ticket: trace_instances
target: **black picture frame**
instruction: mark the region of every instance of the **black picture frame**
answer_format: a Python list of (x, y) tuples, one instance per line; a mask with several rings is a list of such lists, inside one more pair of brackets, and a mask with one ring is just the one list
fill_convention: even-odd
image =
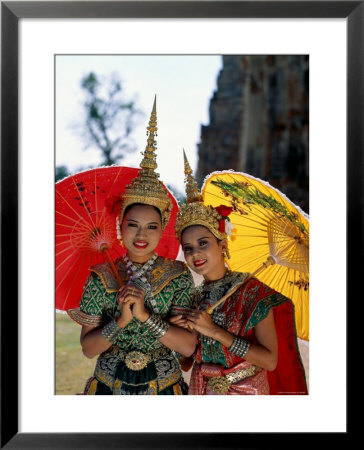
[[(18, 30), (19, 19), (26, 18), (280, 18), (347, 18), (347, 24), (347, 238), (347, 313), (349, 298), (353, 299), (356, 280), (362, 272), (363, 264), (355, 262), (363, 253), (363, 190), (364, 106), (364, 1), (255, 1), (110, 1), (50, 1), (7, 1), (1, 2), (1, 375), (1, 448), (12, 449), (94, 449), (111, 448), (128, 449), (151, 448), (196, 449), (259, 448), (265, 440), (269, 449), (278, 444), (283, 448), (298, 438), (300, 444), (327, 442), (327, 435), (319, 433), (303, 433), (299, 438), (293, 433), (232, 433), (18, 433), (18, 404), (19, 398), (17, 390), (18, 358), (17, 350), (18, 346), (18, 307), (14, 301), (18, 294), (18, 201), (18, 57), (19, 53)], [(352, 436), (347, 408), (347, 433), (335, 433), (335, 443), (339, 445), (343, 439), (347, 440)], [(6, 301), (11, 290), (12, 302)], [(347, 345), (348, 353), (347, 363), (351, 345)], [(250, 412), (242, 410), (242, 421), (244, 414)], [(342, 205), (337, 206), (342, 211)]]

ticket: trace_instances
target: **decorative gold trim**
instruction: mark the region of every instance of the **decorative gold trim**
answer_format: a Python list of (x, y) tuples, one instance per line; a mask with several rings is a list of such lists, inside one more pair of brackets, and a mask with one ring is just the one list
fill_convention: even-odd
[[(90, 270), (91, 271), (98, 275), (107, 293), (112, 293), (117, 292), (120, 288), (119, 283), (111, 267), (109, 262), (104, 262), (106, 263), (101, 263), (91, 267)], [(115, 265), (117, 269), (121, 279), (125, 285), (128, 280), (128, 276), (127, 273), (126, 268), (122, 262), (122, 258), (117, 258), (115, 261)]]
[(208, 385), (212, 391), (216, 393), (217, 394), (226, 394), (230, 388), (231, 384), (231, 383), (228, 379), (223, 376), (216, 376), (218, 377), (213, 377), (208, 380)]
[(67, 313), (71, 319), (78, 323), (78, 324), (92, 327), (96, 327), (101, 326), (103, 321), (103, 317), (101, 316), (91, 315), (86, 313), (82, 311), (81, 312), (79, 308), (75, 308), (67, 310)]
[(184, 167), (186, 187), (186, 204), (182, 205), (178, 212), (175, 227), (176, 234), (179, 241), (181, 244), (181, 236), (184, 229), (190, 226), (199, 225), (206, 227), (217, 239), (222, 240), (227, 238), (227, 234), (219, 230), (219, 222), (223, 219), (216, 209), (209, 205), (204, 205), (202, 196), (197, 187), (197, 183), (192, 174), (192, 170), (184, 152)]
[[(148, 278), (153, 290), (153, 295), (157, 295), (168, 283), (183, 273), (187, 272), (188, 269), (186, 264), (181, 261), (177, 261), (159, 256), (156, 260), (150, 273)], [(119, 284), (108, 263), (102, 263), (91, 267), (90, 270), (98, 275), (107, 293), (113, 293), (119, 291)], [(115, 262), (118, 271), (123, 282), (127, 283), (128, 276), (124, 265), (121, 258), (118, 258)]]
[(120, 349), (117, 345), (114, 345), (110, 347), (110, 348), (107, 352), (113, 356), (117, 356), (120, 360), (125, 361), (128, 359), (132, 358), (134, 353), (137, 353), (146, 357), (151, 361), (153, 361), (162, 358), (171, 352), (169, 348), (164, 346), (157, 349), (149, 353), (144, 353), (136, 350), (131, 352)]
[(100, 369), (96, 368), (95, 371), (95, 376), (98, 380), (102, 382), (106, 385), (112, 389), (113, 389), (114, 383), (115, 381), (113, 377), (104, 371)]
[(95, 395), (96, 390), (97, 388), (98, 380), (95, 378), (94, 378), (89, 385), (88, 389), (86, 394), (89, 395)]
[(146, 367), (151, 360), (150, 356), (141, 352), (137, 351), (132, 351), (126, 355), (124, 362), (129, 369), (134, 371), (138, 371)]
[(122, 385), (122, 381), (118, 379), (116, 379), (114, 383), (113, 389), (113, 393), (115, 394), (119, 392), (120, 392), (121, 387)]
[(187, 272), (188, 269), (186, 264), (181, 261), (172, 260), (167, 258), (158, 257), (154, 265), (149, 277), (149, 281), (152, 287), (153, 291), (153, 295), (157, 295), (168, 283), (179, 276), (183, 273)]
[(149, 383), (149, 389), (148, 394), (151, 395), (157, 395), (157, 382), (158, 381), (154, 380)]
[(212, 391), (218, 394), (226, 394), (230, 388), (232, 384), (241, 381), (258, 373), (262, 369), (258, 366), (252, 365), (244, 369), (239, 369), (235, 371), (222, 376), (212, 377), (208, 379), (208, 385)]
[(166, 227), (169, 221), (172, 208), (172, 203), (169, 198), (167, 190), (159, 179), (159, 175), (154, 171), (157, 167), (155, 150), (156, 146), (155, 137), (157, 133), (156, 99), (155, 98), (147, 132), (148, 137), (147, 145), (143, 154), (143, 159), (140, 164), (141, 169), (136, 177), (126, 187), (122, 195), (122, 201), (119, 219), (121, 225), (126, 208), (131, 205), (136, 203), (140, 203), (157, 207), (161, 213), (162, 225), (162, 230)]
[(182, 395), (182, 391), (180, 386), (181, 385), (177, 383), (177, 385), (176, 383), (173, 387), (174, 395)]
[(181, 377), (181, 372), (179, 371), (177, 371), (165, 378), (158, 380), (159, 388), (160, 392), (173, 384), (178, 382), (179, 381)]

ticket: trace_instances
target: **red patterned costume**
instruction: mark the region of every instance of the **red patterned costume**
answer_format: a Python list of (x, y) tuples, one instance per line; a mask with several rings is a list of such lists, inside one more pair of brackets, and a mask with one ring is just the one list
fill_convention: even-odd
[[(292, 301), (246, 273), (228, 271), (222, 279), (203, 284), (197, 289), (195, 307), (205, 311), (214, 306), (211, 317), (214, 323), (234, 336), (233, 343), (228, 348), (213, 338), (200, 334), (198, 340), (188, 393), (192, 395), (210, 395), (214, 394), (245, 395), (307, 394), (305, 375), (298, 348), (295, 325), (294, 308)], [(178, 211), (175, 228), (179, 242), (183, 245), (182, 233), (190, 227), (198, 226), (206, 228), (216, 239), (218, 243), (216, 247), (204, 240), (204, 233), (191, 238), (193, 243), (187, 241), (187, 245), (183, 247), (187, 263), (194, 270), (194, 257), (210, 262), (209, 266), (214, 277), (216, 268), (220, 269), (220, 274), (226, 266), (224, 258), (229, 258), (228, 241), (235, 227), (228, 217), (237, 207), (235, 199), (230, 206), (222, 205), (215, 207), (204, 203), (202, 195), (199, 191), (190, 166), (185, 155), (186, 202)], [(273, 312), (278, 343), (278, 362), (275, 371), (268, 371), (245, 360), (242, 356), (247, 354), (250, 344), (259, 344), (255, 334), (255, 326), (268, 316), (271, 309)], [(222, 303), (218, 302), (235, 286), (236, 290)], [(216, 265), (210, 264), (216, 256)]]
[[(201, 335), (199, 336), (197, 349), (194, 355), (195, 362), (193, 367), (189, 389), (189, 395), (212, 395), (216, 394), (239, 395), (269, 395), (286, 394), (303, 395), (308, 393), (303, 365), (299, 353), (295, 327), (293, 302), (262, 283), (253, 277), (245, 283), (222, 304), (213, 311), (212, 318), (215, 323), (232, 334), (245, 338), (252, 343), (256, 343), (254, 327), (269, 314), (269, 310), (273, 310), (278, 341), (278, 363), (275, 371), (268, 371), (253, 365), (249, 362), (229, 352), (227, 348), (211, 338)], [(230, 272), (223, 279), (208, 284), (204, 284), (198, 289), (197, 296), (198, 307), (205, 310), (212, 305), (237, 283), (242, 283), (248, 274), (236, 272)]]

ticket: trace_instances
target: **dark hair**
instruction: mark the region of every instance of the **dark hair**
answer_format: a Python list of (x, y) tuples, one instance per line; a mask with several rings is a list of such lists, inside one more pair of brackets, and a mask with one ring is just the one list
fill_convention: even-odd
[(128, 205), (125, 210), (123, 216), (124, 217), (125, 217), (127, 213), (132, 207), (137, 206), (150, 206), (154, 208), (159, 214), (162, 223), (162, 218), (160, 210), (156, 207), (155, 206), (142, 203), (133, 203), (129, 205)]

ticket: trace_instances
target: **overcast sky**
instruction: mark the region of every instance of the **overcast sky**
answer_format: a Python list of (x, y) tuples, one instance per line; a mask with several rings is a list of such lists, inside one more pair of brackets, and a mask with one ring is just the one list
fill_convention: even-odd
[(209, 123), (208, 109), (210, 100), (216, 88), (217, 77), (222, 65), (222, 57), (218, 55), (64, 55), (56, 55), (56, 165), (66, 165), (71, 171), (76, 172), (82, 167), (101, 164), (101, 153), (95, 148), (83, 151), (85, 143), (73, 129), (74, 124), (81, 121), (82, 113), (82, 92), (80, 85), (81, 78), (93, 70), (98, 76), (109, 76), (113, 73), (117, 74), (123, 82), (123, 89), (127, 98), (134, 98), (138, 107), (144, 112), (144, 116), (140, 118), (138, 126), (133, 133), (133, 139), (137, 146), (137, 152), (128, 155), (119, 163), (126, 166), (138, 167), (142, 157), (139, 151), (144, 151), (146, 144), (146, 131), (155, 95), (157, 95), (157, 124), (158, 128), (157, 147), (157, 170), (163, 182), (173, 186), (183, 193), (184, 189), (183, 160), (182, 151), (184, 147), (192, 168), (196, 170), (197, 158), (197, 145), (200, 141), (201, 125)]

